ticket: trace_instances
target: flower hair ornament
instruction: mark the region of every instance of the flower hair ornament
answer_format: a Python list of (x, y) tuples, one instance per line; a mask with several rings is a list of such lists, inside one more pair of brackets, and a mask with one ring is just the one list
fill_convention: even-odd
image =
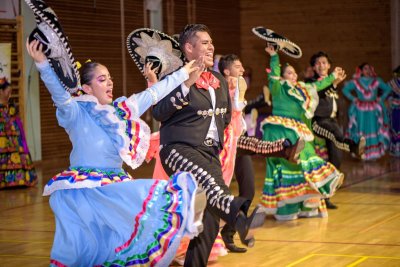
[[(77, 90), (73, 93), (71, 93), (71, 96), (76, 97), (78, 97), (84, 94), (85, 94), (83, 90), (82, 89), (82, 85), (79, 83)], [(82, 68), (82, 64), (78, 61), (76, 61), (76, 65), (78, 70), (80, 70)], [(92, 62), (91, 59), (87, 59), (89, 60), (86, 60), (84, 64)]]
[[(79, 70), (82, 66), (82, 64), (78, 61), (76, 61), (77, 69)], [(86, 63), (93, 62), (90, 60), (92, 59), (89, 59), (84, 62)]]
[(299, 46), (292, 42), (290, 40), (283, 36), (278, 34), (272, 30), (266, 28), (262, 26), (258, 26), (253, 28), (252, 31), (254, 34), (264, 40), (273, 45), (277, 52), (279, 50), (283, 52), (289, 56), (295, 58), (300, 58), (302, 55), (302, 51)]
[(29, 36), (29, 41), (38, 40), (43, 46), (43, 51), (65, 90), (71, 93), (75, 93), (79, 89), (80, 79), (78, 69), (69, 44), (68, 39), (62, 28), (58, 18), (53, 10), (42, 0), (24, 0), (33, 11), (36, 19), (37, 26)]
[(168, 35), (155, 29), (145, 28), (140, 28), (131, 32), (127, 38), (127, 48), (129, 53), (140, 71), (144, 74), (144, 67), (147, 62), (152, 62), (152, 68), (159, 79), (173, 72), (182, 66), (185, 58), (179, 48), (179, 44), (175, 39)]

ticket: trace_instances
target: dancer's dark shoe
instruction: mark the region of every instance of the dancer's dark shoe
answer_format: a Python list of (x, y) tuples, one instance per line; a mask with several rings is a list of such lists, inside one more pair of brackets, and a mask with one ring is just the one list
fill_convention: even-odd
[(347, 142), (350, 143), (350, 151), (355, 157), (363, 159), (365, 156), (365, 151), (366, 141), (365, 137), (361, 136), (359, 141), (360, 142), (356, 143), (354, 141), (347, 139)]
[(233, 239), (234, 231), (230, 231), (230, 228), (225, 229), (225, 226), (221, 231), (221, 236), (225, 246), (228, 250), (229, 251), (235, 253), (243, 253), (247, 251), (247, 249), (245, 248), (240, 247), (236, 246)]
[(266, 215), (265, 212), (259, 204), (253, 211), (251, 215), (247, 218), (243, 211), (240, 211), (236, 219), (235, 228), (239, 235), (241, 242), (248, 247), (253, 247), (255, 242), (254, 235), (254, 229), (261, 227), (264, 223)]
[(325, 198), (325, 202), (327, 209), (338, 209), (337, 205), (333, 204), (328, 197), (326, 200)]
[(245, 248), (236, 246), (234, 242), (228, 243), (224, 242), (225, 246), (228, 250), (229, 252), (236, 253), (243, 253), (247, 252), (247, 249)]

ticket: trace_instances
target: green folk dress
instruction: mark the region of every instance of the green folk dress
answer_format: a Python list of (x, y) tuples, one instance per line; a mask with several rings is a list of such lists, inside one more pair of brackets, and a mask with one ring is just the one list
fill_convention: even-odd
[(306, 217), (317, 216), (327, 216), (326, 210), (323, 199), (332, 196), (343, 180), (343, 174), (337, 170), (333, 165), (317, 156), (312, 144), (314, 137), (306, 123), (310, 121), (318, 104), (318, 96), (317, 91), (327, 87), (335, 78), (332, 74), (323, 80), (310, 84), (299, 82), (294, 85), (280, 79), (281, 72), (278, 54), (271, 56), (269, 82), (273, 104), (272, 115), (266, 118), (261, 125), (264, 140), (273, 141), (283, 138), (288, 138), (293, 144), (300, 138), (304, 139), (306, 145), (300, 154), (300, 164), (292, 163), (283, 158), (267, 157), (267, 167), (261, 203), (268, 214), (274, 214), (277, 220), (292, 220), (302, 216)]

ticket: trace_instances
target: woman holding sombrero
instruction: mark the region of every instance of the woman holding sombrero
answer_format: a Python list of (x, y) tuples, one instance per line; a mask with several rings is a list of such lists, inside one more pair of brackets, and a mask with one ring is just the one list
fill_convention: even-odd
[[(91, 78), (82, 85), (85, 94), (79, 97), (73, 98), (64, 90), (42, 52), (38, 40), (27, 45), (29, 54), (33, 57), (42, 79), (48, 88), (57, 107), (57, 118), (60, 125), (65, 128), (74, 147), (70, 157), (71, 165), (67, 170), (53, 177), (45, 187), (44, 195), (51, 195), (50, 204), (56, 218), (56, 231), (51, 256), (51, 263), (58, 267), (60, 263), (67, 266), (91, 266), (100, 264), (146, 262), (153, 264), (167, 264), (172, 260), (176, 246), (188, 229), (193, 228), (191, 235), (196, 235), (201, 221), (192, 221), (187, 218), (194, 218), (197, 186), (190, 174), (183, 173), (175, 176), (168, 182), (153, 180), (134, 180), (122, 167), (123, 161), (135, 169), (143, 162), (148, 146), (150, 130), (139, 117), (151, 104), (152, 96), (134, 95), (129, 98), (120, 98), (112, 103), (112, 82), (106, 67), (97, 63), (86, 63), (82, 68), (82, 74), (87, 73)], [(157, 91), (184, 80), (192, 69), (189, 63), (177, 76), (160, 83)], [(146, 201), (154, 208), (147, 208)], [(202, 208), (196, 209), (201, 213)]]
[[(279, 36), (279, 43), (274, 42), (274, 31), (263, 29), (262, 33), (257, 35), (268, 41), (265, 51), (271, 56), (269, 78), (269, 85), (273, 102), (272, 116), (267, 117), (261, 124), (264, 139), (270, 141), (284, 137), (294, 142), (300, 137), (306, 141), (304, 149), (300, 153), (300, 159), (298, 163), (292, 163), (280, 158), (267, 158), (267, 170), (261, 202), (267, 213), (272, 214), (279, 220), (292, 220), (302, 216), (308, 217), (316, 215), (325, 216), (326, 214), (321, 199), (332, 196), (342, 182), (343, 176), (334, 166), (318, 157), (310, 143), (314, 137), (309, 128), (304, 121), (312, 117), (318, 102), (317, 91), (325, 87), (334, 80), (342, 72), (340, 68), (336, 68), (333, 74), (321, 81), (311, 84), (306, 84), (297, 81), (297, 74), (293, 67), (287, 64), (280, 67), (278, 55), (275, 48), (282, 49), (288, 42), (290, 49), (283, 50), (289, 53), (294, 50), (297, 58), (302, 51), (290, 41), (286, 42), (284, 37)], [(318, 207), (322, 212), (318, 215)], [(256, 30), (261, 30), (259, 26)]]
[[(136, 265), (167, 266), (172, 260), (181, 239), (186, 235), (190, 237), (197, 236), (202, 229), (201, 221), (206, 197), (200, 192), (192, 175), (184, 172), (175, 175), (168, 181), (148, 179), (134, 179), (121, 167), (125, 163), (135, 170), (143, 162), (149, 145), (150, 129), (139, 117), (150, 107), (155, 104), (173, 89), (193, 75), (198, 76), (201, 66), (193, 67), (194, 62), (190, 62), (178, 71), (144, 91), (126, 98), (122, 97), (113, 101), (113, 82), (106, 67), (96, 62), (88, 62), (83, 65), (79, 74), (76, 70), (76, 65), (64, 34), (54, 13), (43, 1), (26, 1), (36, 14), (39, 25), (27, 43), (27, 50), (34, 60), (42, 79), (50, 93), (57, 109), (58, 124), (66, 130), (73, 146), (70, 156), (70, 167), (50, 180), (44, 188), (44, 195), (50, 195), (49, 203), (55, 216), (56, 227), (50, 262), (50, 266), (132, 266)], [(75, 98), (70, 94), (76, 91), (73, 81), (81, 85), (83, 94)]]

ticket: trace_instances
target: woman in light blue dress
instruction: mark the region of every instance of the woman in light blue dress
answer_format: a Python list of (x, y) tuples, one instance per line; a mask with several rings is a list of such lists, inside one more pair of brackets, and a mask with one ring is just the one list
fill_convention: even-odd
[(113, 83), (106, 67), (100, 64), (92, 62), (86, 63), (82, 68), (81, 80), (83, 95), (73, 98), (63, 87), (42, 51), (42, 46), (37, 40), (27, 44), (28, 53), (32, 56), (43, 81), (50, 93), (57, 109), (56, 114), (59, 125), (65, 129), (68, 134), (73, 146), (70, 156), (70, 167), (50, 180), (45, 187), (44, 195), (50, 195), (50, 205), (55, 215), (56, 227), (54, 241), (51, 253), (51, 266), (167, 266), (172, 260), (182, 237), (186, 235), (192, 237), (198, 234), (202, 227), (201, 220), (205, 197), (199, 190), (192, 176), (188, 173), (178, 173), (168, 181), (148, 179), (134, 180), (122, 167), (123, 161), (134, 169), (141, 165), (148, 149), (150, 134), (149, 128), (139, 117), (150, 107), (187, 79), (199, 77), (200, 73), (199, 68), (194, 68), (192, 62), (153, 86), (138, 94), (134, 94), (128, 98), (121, 97), (112, 102)]

